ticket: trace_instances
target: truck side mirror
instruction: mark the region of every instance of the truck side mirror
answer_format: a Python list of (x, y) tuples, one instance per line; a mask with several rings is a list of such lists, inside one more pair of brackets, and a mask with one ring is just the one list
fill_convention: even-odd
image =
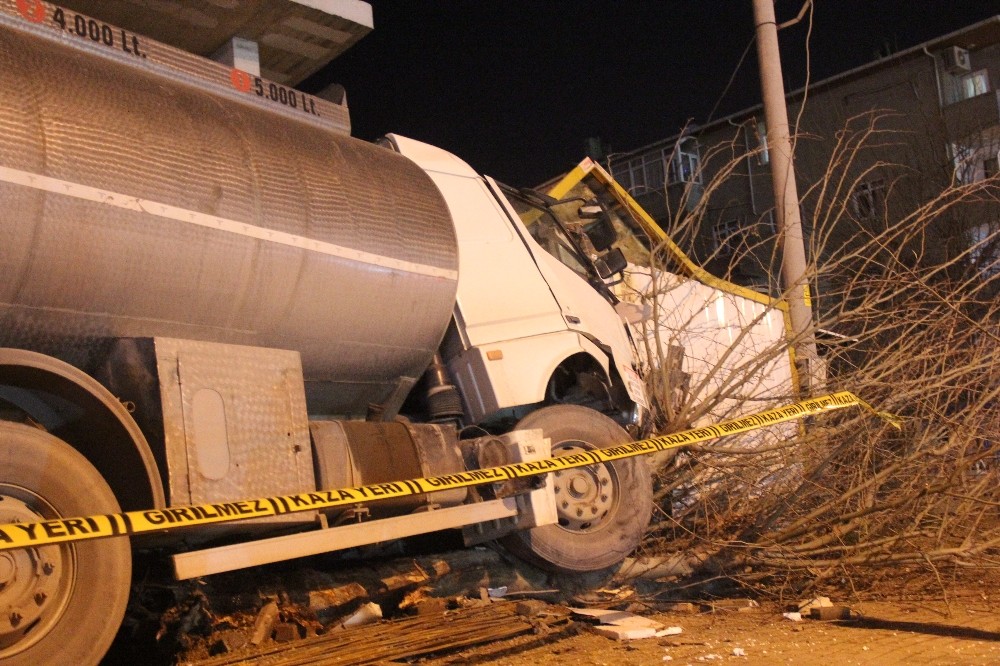
[(584, 226), (583, 229), (594, 248), (598, 252), (602, 252), (612, 246), (617, 239), (617, 233), (611, 221), (605, 216), (604, 216)]
[(606, 279), (616, 274), (624, 271), (627, 266), (627, 261), (620, 248), (616, 248), (595, 259), (594, 263), (599, 275), (602, 279)]

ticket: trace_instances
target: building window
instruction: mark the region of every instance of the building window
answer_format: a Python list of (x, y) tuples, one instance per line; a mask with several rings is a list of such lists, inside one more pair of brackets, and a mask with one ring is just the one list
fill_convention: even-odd
[(634, 195), (639, 195), (652, 191), (662, 190), (664, 186), (664, 159), (662, 149), (652, 153), (645, 154), (614, 166), (612, 170), (613, 177), (627, 190)]
[(982, 69), (959, 77), (958, 82), (960, 89), (960, 99), (967, 99), (988, 93), (990, 89), (987, 69)]
[(725, 258), (736, 256), (740, 249), (745, 243), (745, 230), (741, 219), (736, 218), (719, 222), (714, 225), (712, 229), (712, 234), (714, 249), (716, 256)]
[(697, 140), (693, 138), (683, 139), (677, 143), (669, 168), (669, 183), (701, 183), (700, 157)]
[(678, 142), (673, 150), (661, 149), (635, 157), (612, 165), (611, 170), (613, 177), (634, 196), (650, 192), (663, 191), (665, 184), (684, 183), (701, 183), (701, 175), (699, 149), (696, 139), (688, 138)]
[(991, 137), (991, 133), (988, 129), (977, 137), (969, 137), (965, 140), (969, 143), (949, 143), (948, 148), (953, 162), (955, 178), (959, 183), (968, 184), (995, 177), (1000, 171), (1000, 152), (998, 152), (998, 142), (1000, 138)]
[(986, 222), (970, 229), (970, 258), (972, 262), (984, 275), (991, 276), (1000, 272), (1000, 227), (995, 223)]
[(989, 93), (991, 89), (988, 70), (981, 69), (971, 72), (964, 73), (946, 72), (942, 74), (942, 85), (945, 99), (943, 104), (948, 105)]
[(851, 204), (853, 211), (858, 218), (867, 219), (878, 217), (884, 209), (886, 190), (885, 180), (881, 179), (874, 179), (858, 184), (851, 196)]
[(994, 155), (983, 160), (983, 172), (984, 178), (991, 178), (1000, 173), (1000, 155)]

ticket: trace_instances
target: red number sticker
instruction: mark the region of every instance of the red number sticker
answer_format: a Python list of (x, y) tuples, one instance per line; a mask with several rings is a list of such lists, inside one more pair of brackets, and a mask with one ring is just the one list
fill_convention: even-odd
[(246, 72), (235, 68), (231, 70), (231, 81), (234, 88), (241, 92), (249, 92), (251, 88), (251, 76)]
[(16, 4), (19, 12), (25, 19), (35, 23), (41, 23), (45, 18), (46, 10), (41, 0), (17, 0)]

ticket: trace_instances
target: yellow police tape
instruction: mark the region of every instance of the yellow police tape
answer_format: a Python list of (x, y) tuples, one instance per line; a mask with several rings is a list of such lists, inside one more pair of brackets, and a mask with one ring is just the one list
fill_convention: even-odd
[(851, 392), (844, 391), (783, 406), (717, 424), (649, 438), (622, 445), (529, 462), (523, 462), (441, 476), (248, 500), (50, 520), (31, 523), (0, 524), (0, 551), (117, 536), (161, 532), (172, 529), (273, 516), (304, 511), (319, 510), (516, 479), (654, 453), (745, 432), (780, 423), (846, 407), (861, 406), (898, 426), (894, 417), (878, 412)]

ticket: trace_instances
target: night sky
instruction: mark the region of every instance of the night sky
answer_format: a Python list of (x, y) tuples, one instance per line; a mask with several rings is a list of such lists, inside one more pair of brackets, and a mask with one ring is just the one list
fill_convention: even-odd
[[(313, 91), (332, 81), (346, 86), (354, 135), (369, 140), (394, 132), (443, 147), (467, 161), (477, 170), (514, 185), (536, 185), (574, 166), (585, 154), (587, 137), (599, 137), (609, 151), (627, 151), (674, 134), (689, 120), (701, 124), (760, 102), (751, 0), (370, 0), (374, 11), (375, 30), (302, 87)], [(816, 0), (808, 51), (813, 81), (874, 61), (878, 54), (901, 50), (1000, 13), (998, 0)], [(787, 90), (801, 87), (805, 81), (808, 19), (779, 33)], [(777, 0), (778, 22), (794, 18), (804, 0)]]

